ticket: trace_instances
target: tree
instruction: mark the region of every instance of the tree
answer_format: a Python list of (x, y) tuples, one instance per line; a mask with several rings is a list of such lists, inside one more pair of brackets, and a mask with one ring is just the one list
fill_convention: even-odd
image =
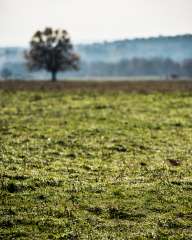
[(8, 79), (12, 76), (12, 74), (11, 70), (7, 69), (9, 68), (4, 67), (1, 72), (1, 77), (2, 75), (3, 79), (7, 80)]
[(71, 44), (70, 38), (66, 30), (52, 30), (51, 28), (47, 28), (43, 31), (38, 31), (34, 34), (30, 43), (30, 50), (24, 54), (27, 60), (29, 69), (32, 70), (39, 70), (44, 69), (52, 74), (52, 81), (56, 81), (56, 76), (59, 71), (78, 70), (79, 62), (79, 56), (74, 52), (72, 42)]
[(184, 59), (183, 66), (184, 75), (188, 76), (192, 76), (192, 59), (186, 59), (185, 61)]

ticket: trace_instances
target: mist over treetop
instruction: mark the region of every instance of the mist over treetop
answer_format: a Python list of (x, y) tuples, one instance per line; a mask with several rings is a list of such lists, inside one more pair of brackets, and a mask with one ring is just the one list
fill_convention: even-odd
[(156, 57), (161, 58), (169, 58), (176, 61), (182, 61), (186, 59), (192, 58), (192, 34), (185, 34), (187, 35), (169, 36), (164, 36), (144, 38), (139, 38), (118, 40), (110, 42), (106, 41), (102, 43), (80, 44), (76, 46), (77, 49), (80, 53), (83, 60), (94, 62), (100, 61), (109, 62), (117, 62), (125, 59), (140, 58), (152, 58)]

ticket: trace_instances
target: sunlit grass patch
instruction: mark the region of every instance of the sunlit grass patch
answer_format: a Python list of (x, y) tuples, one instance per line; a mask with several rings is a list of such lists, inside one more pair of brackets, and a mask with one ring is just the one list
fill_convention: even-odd
[(192, 163), (192, 112), (192, 95), (176, 93), (158, 93), (144, 94), (116, 92), (52, 92), (10, 92), (0, 91), (0, 98), (0, 184), (1, 188), (0, 197), (1, 201), (0, 214), (0, 239), (149, 239), (190, 239), (192, 235)]

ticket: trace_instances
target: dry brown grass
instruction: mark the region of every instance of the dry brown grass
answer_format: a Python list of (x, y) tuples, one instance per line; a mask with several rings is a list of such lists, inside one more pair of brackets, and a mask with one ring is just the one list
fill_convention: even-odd
[(101, 91), (115, 91), (136, 92), (142, 93), (161, 92), (183, 92), (187, 91), (188, 92), (192, 91), (192, 81), (189, 80), (187, 81), (182, 80), (178, 81), (105, 81), (101, 82), (97, 81), (59, 81), (55, 83), (48, 81), (26, 81), (17, 80), (13, 81), (0, 81), (0, 89), (13, 91), (18, 90), (30, 90), (51, 91), (49, 90), (58, 91), (58, 90), (65, 91), (76, 91), (83, 90), (88, 91), (92, 90)]

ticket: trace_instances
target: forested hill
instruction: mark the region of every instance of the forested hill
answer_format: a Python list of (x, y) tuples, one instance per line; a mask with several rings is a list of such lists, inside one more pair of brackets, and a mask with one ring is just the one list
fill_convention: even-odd
[[(65, 76), (78, 76), (82, 77), (87, 76), (151, 76), (149, 75), (158, 76), (165, 76), (174, 74), (182, 76), (192, 76), (192, 35), (189, 34), (180, 36), (168, 37), (144, 38), (128, 40), (128, 39), (110, 42), (75, 45), (75, 49), (79, 53), (81, 60), (80, 71), (76, 72), (68, 72), (61, 76), (62, 79)], [(10, 47), (8, 48), (0, 48), (0, 78), (8, 72), (9, 77), (22, 79), (45, 78), (49, 77), (45, 72), (41, 71), (42, 72), (31, 73), (27, 70), (24, 55), (25, 48)]]
[[(183, 35), (170, 37), (165, 37), (141, 38), (129, 40), (129, 39), (122, 40), (110, 42), (97, 43), (89, 44), (84, 44), (76, 45), (75, 47), (78, 53), (80, 54), (82, 61), (89, 62), (104, 62), (108, 63), (113, 62), (118, 62), (122, 60), (137, 58), (143, 58), (147, 59), (156, 58), (168, 58), (178, 62), (180, 62), (186, 59), (192, 59), (192, 33), (187, 35)], [(12, 62), (19, 61), (19, 62), (23, 60), (23, 54), (24, 48), (17, 48), (0, 48), (0, 64), (5, 61)]]
[(116, 62), (127, 59), (138, 58), (169, 58), (175, 61), (180, 62), (186, 59), (192, 59), (192, 35), (188, 34), (189, 35), (183, 35), (171, 37), (165, 37), (141, 38), (130, 40), (128, 39), (110, 42), (97, 43), (93, 44), (85, 45), (78, 45), (77, 49), (81, 56), (83, 60), (90, 62)]

